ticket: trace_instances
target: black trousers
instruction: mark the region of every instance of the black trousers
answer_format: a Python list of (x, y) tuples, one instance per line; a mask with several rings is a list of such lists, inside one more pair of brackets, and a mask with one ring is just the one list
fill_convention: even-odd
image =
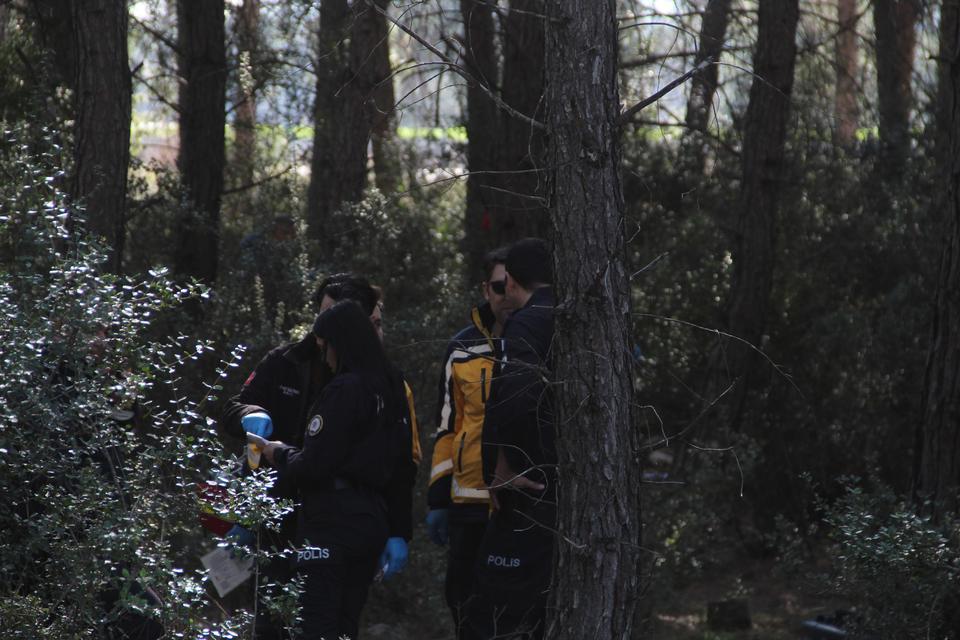
[(301, 596), (301, 619), (299, 640), (339, 640), (343, 637), (355, 640), (359, 637), (360, 614), (367, 599), (369, 587), (377, 570), (378, 557), (370, 557), (333, 564), (316, 564), (299, 570), (304, 578), (304, 590)]
[(358, 636), (361, 611), (366, 601), (370, 584), (379, 568), (379, 559), (388, 537), (386, 511), (380, 496), (365, 489), (347, 489), (314, 493), (304, 498), (300, 526), (298, 551), (294, 559), (297, 572), (304, 577), (304, 589), (300, 600), (301, 616), (299, 640), (339, 640), (342, 636), (355, 640)]
[(555, 525), (555, 512), (552, 506), (537, 502), (512, 500), (519, 503), (494, 512), (486, 527), (478, 551), (475, 595), (467, 602), (461, 622), (461, 637), (465, 640), (513, 639), (538, 640), (543, 637), (547, 599), (551, 580), (554, 543), (552, 529)]
[(449, 540), (448, 559), (445, 583), (445, 598), (452, 615), (456, 636), (460, 640), (467, 638), (462, 628), (463, 613), (468, 601), (475, 593), (476, 566), (479, 550), (487, 525), (485, 521), (466, 522), (449, 522)]

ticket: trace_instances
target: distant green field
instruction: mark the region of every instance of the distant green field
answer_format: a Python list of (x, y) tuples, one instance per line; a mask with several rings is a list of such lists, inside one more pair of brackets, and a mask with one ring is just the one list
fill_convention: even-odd
[[(463, 143), (468, 141), (466, 128), (462, 126), (450, 127), (416, 127), (402, 126), (397, 128), (396, 135), (403, 140), (448, 140)], [(168, 121), (149, 121), (138, 118), (135, 113), (132, 125), (132, 137), (136, 140), (144, 136), (153, 136), (165, 138), (177, 136), (178, 126), (176, 122)], [(258, 135), (268, 137), (279, 137), (286, 140), (312, 140), (315, 130), (309, 125), (286, 126), (261, 124), (256, 127)], [(225, 130), (227, 141), (234, 138), (232, 124), (227, 124)]]

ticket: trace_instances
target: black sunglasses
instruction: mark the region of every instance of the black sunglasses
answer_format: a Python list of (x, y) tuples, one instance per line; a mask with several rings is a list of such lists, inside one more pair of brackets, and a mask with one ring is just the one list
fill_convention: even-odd
[(496, 294), (502, 296), (505, 294), (506, 280), (490, 281), (489, 286), (492, 291)]

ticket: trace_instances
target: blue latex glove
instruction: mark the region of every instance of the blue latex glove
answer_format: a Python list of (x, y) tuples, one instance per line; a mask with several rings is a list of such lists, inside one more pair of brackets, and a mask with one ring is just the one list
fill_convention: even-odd
[(249, 548), (254, 546), (256, 542), (256, 536), (252, 531), (240, 525), (234, 525), (225, 535), (226, 539), (236, 546), (245, 547)]
[(272, 421), (269, 415), (264, 412), (255, 412), (244, 416), (241, 420), (241, 424), (245, 432), (252, 433), (264, 438), (269, 438), (273, 431)]
[(444, 546), (449, 542), (449, 536), (448, 513), (447, 509), (435, 509), (429, 511), (426, 518), (429, 539), (438, 545)]
[(383, 580), (387, 580), (399, 573), (405, 568), (408, 556), (408, 549), (406, 541), (401, 537), (390, 537), (380, 557), (380, 565), (383, 570)]

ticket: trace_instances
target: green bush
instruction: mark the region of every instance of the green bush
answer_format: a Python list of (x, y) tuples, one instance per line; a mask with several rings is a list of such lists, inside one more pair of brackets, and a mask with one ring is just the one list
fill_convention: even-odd
[(938, 527), (928, 519), (919, 515), (884, 486), (868, 491), (852, 480), (844, 480), (845, 494), (826, 511), (825, 521), (832, 546), (828, 554), (835, 562), (829, 584), (836, 593), (853, 603), (861, 618), (854, 635), (878, 638), (956, 638), (959, 630), (960, 578), (960, 522), (950, 522)]
[[(247, 523), (275, 517), (282, 506), (244, 500), (244, 496), (259, 495), (270, 478), (230, 479), (234, 462), (222, 454), (206, 409), (220, 391), (218, 382), (185, 386), (183, 374), (212, 353), (209, 344), (181, 334), (150, 339), (156, 319), (188, 298), (207, 295), (200, 287), (175, 285), (159, 269), (140, 279), (103, 274), (104, 250), (82, 232), (82, 216), (56, 188), (60, 175), (51, 141), (45, 153), (38, 153), (9, 133), (0, 148), (0, 201), (4, 202), (0, 218), (0, 428), (0, 524), (0, 613), (6, 638), (103, 638), (120, 617), (136, 611), (161, 623), (169, 637), (236, 637), (248, 620), (246, 614), (224, 618), (215, 612), (199, 557), (213, 545), (199, 527), (196, 484), (212, 475), (225, 478), (233, 498), (223, 508)], [(216, 371), (220, 381), (239, 356), (236, 352)], [(143, 595), (146, 588), (156, 593), (163, 604), (155, 606)]]

